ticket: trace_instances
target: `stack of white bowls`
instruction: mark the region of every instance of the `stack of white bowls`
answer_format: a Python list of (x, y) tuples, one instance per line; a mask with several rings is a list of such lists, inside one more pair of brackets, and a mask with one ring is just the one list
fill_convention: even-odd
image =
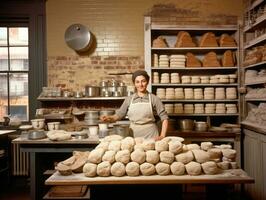
[(157, 88), (156, 93), (157, 96), (161, 99), (165, 99), (166, 95), (166, 93), (165, 88)]
[(153, 72), (153, 83), (157, 83), (155, 84), (159, 83), (159, 73), (157, 72)]
[(210, 83), (210, 81), (209, 76), (202, 76), (200, 77), (201, 81), (202, 84), (206, 84)]
[(229, 77), (229, 75), (219, 75), (219, 83), (225, 84), (230, 82)]
[(192, 104), (184, 104), (184, 113), (187, 114), (193, 114), (194, 112), (194, 105)]
[(226, 88), (226, 99), (237, 99), (237, 91), (235, 87), (230, 87)]
[(194, 88), (194, 99), (203, 99), (203, 89), (201, 88)]
[(237, 105), (235, 104), (226, 104), (226, 113), (229, 114), (233, 114), (237, 113)]
[(225, 88), (223, 87), (218, 87), (220, 88), (215, 88), (215, 98), (216, 100), (220, 100), (225, 99)]
[(185, 67), (186, 58), (185, 55), (171, 55), (170, 58), (170, 67), (177, 67), (177, 68), (181, 67), (181, 68)]
[(154, 54), (153, 57), (153, 66), (155, 67), (159, 67), (159, 59), (158, 54)]
[(215, 112), (215, 106), (216, 108), (215, 104), (211, 103), (207, 103), (205, 106), (205, 113), (208, 114), (214, 114)]
[(204, 104), (194, 104), (194, 113), (196, 114), (200, 114), (204, 113)]
[(214, 99), (214, 88), (212, 87), (208, 87), (204, 88), (204, 99), (206, 100), (210, 100)]
[(169, 73), (162, 73), (161, 76), (161, 83), (165, 83), (163, 84), (167, 83), (170, 83), (170, 80)]
[(192, 76), (191, 79), (191, 83), (194, 84), (200, 84), (201, 82), (201, 80), (199, 76)]
[(174, 104), (174, 113), (181, 114), (184, 112), (183, 108), (183, 104), (181, 103), (178, 103)]
[(178, 73), (171, 73), (171, 83), (180, 83), (180, 78)]
[(181, 78), (181, 82), (184, 84), (190, 84), (191, 82), (191, 76), (182, 76)]
[(184, 99), (185, 98), (184, 93), (184, 92), (183, 88), (175, 88), (175, 99)]
[(209, 83), (214, 84), (218, 84), (219, 82), (219, 78), (216, 74), (215, 76), (210, 76), (210, 80)]
[(169, 100), (171, 99), (175, 99), (175, 92), (174, 88), (166, 88), (166, 94), (165, 98)]
[(185, 99), (194, 99), (194, 95), (193, 88), (186, 88), (184, 89)]
[(166, 112), (169, 114), (170, 113), (174, 113), (174, 104), (164, 104)]
[(159, 67), (165, 68), (163, 67), (169, 67), (169, 59), (168, 55), (160, 55), (159, 58)]
[(224, 103), (217, 103), (216, 106), (216, 112), (215, 110), (216, 114), (222, 114), (226, 113), (226, 108)]

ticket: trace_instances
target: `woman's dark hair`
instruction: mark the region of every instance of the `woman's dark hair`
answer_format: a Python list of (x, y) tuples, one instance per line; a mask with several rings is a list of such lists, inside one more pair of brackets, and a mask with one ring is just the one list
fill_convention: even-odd
[(137, 76), (144, 76), (148, 83), (150, 78), (146, 71), (142, 70), (138, 70), (136, 71), (132, 74), (132, 79), (133, 83), (134, 83)]

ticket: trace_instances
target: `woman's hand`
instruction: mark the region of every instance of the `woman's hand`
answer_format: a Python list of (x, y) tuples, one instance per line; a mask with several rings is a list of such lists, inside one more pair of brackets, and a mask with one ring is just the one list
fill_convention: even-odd
[(164, 138), (166, 136), (161, 135), (160, 136), (156, 136), (155, 139), (155, 141), (158, 141)]
[(100, 120), (104, 122), (110, 122), (111, 121), (110, 116), (107, 116), (103, 115), (105, 116), (100, 116)]

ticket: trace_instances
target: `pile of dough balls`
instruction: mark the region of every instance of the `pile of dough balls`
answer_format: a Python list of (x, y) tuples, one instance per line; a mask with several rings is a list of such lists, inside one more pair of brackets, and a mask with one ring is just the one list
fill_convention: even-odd
[(216, 174), (223, 170), (237, 167), (235, 160), (236, 158), (236, 151), (229, 145), (214, 145), (210, 142), (202, 142), (200, 146), (197, 144), (183, 144), (184, 139), (179, 137), (166, 137), (159, 141), (155, 141), (151, 139), (135, 138), (129, 137), (123, 138), (119, 136), (107, 136), (94, 150), (90, 152), (87, 163), (83, 166), (83, 173), (88, 177), (92, 177), (99, 176), (103, 177), (114, 176), (119, 177), (127, 175), (128, 176), (138, 176), (142, 175), (147, 176), (158, 174), (163, 176), (168, 175), (182, 175), (187, 174), (191, 175), (210, 174), (208, 175)]

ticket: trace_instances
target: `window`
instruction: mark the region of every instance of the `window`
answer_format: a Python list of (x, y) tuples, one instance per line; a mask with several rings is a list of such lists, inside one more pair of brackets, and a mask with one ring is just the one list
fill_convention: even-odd
[(0, 29), (0, 121), (3, 121), (3, 116), (8, 115), (15, 116), (19, 118), (23, 121), (29, 121), (29, 88), (29, 51), (28, 26), (14, 26), (13, 27), (11, 23), (10, 26), (1, 26)]

